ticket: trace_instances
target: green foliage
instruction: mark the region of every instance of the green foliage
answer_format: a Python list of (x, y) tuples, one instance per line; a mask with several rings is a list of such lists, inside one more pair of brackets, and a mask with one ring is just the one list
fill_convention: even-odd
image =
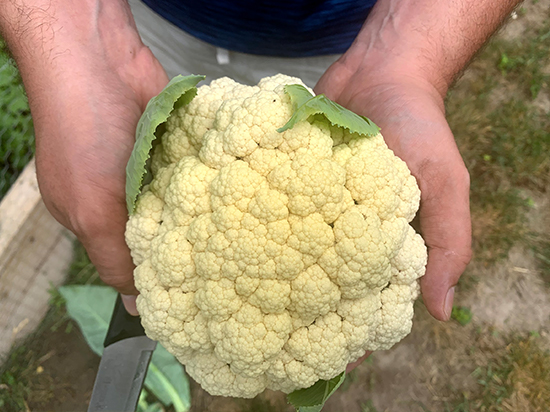
[[(25, 399), (29, 396), (30, 388), (25, 384), (29, 378), (36, 360), (34, 359), (33, 354), (25, 345), (21, 345), (13, 350), (9, 355), (0, 373), (0, 410), (5, 411), (22, 411), (27, 410)], [(29, 363), (31, 366), (29, 369)]]
[(328, 398), (342, 385), (346, 376), (344, 371), (343, 373), (328, 381), (321, 380), (317, 382), (311, 387), (294, 391), (288, 395), (288, 401), (295, 407), (297, 412), (320, 412)]
[(83, 245), (79, 241), (75, 241), (73, 247), (73, 259), (68, 270), (67, 277), (65, 284), (83, 284), (102, 285), (102, 283), (95, 268), (91, 262)]
[(150, 397), (146, 389), (141, 391), (137, 407), (137, 412), (165, 412), (163, 405), (159, 402), (154, 400), (150, 401), (149, 399)]
[(378, 411), (370, 400), (363, 404), (362, 403), (362, 407), (361, 412), (378, 412)]
[(469, 308), (461, 306), (453, 306), (451, 315), (452, 319), (456, 320), (458, 322), (463, 326), (467, 325), (472, 319), (472, 314)]
[(489, 264), (507, 256), (509, 249), (518, 242), (530, 247), (531, 234), (526, 224), (528, 214), (534, 202), (525, 194), (526, 190), (545, 193), (550, 185), (550, 163), (547, 156), (550, 151), (550, 117), (543, 107), (534, 103), (533, 99), (541, 93), (548, 93), (549, 76), (541, 63), (550, 59), (550, 19), (532, 35), (526, 35), (515, 41), (496, 39), (483, 51), (472, 65), (469, 73), (449, 95), (446, 103), (449, 121), (471, 177), (471, 201), (475, 260)]
[[(100, 356), (103, 351), (103, 342), (106, 335), (116, 298), (116, 292), (112, 288), (105, 286), (78, 285), (60, 287), (59, 291), (66, 301), (68, 314), (78, 325), (91, 349)], [(145, 386), (157, 399), (167, 406), (173, 406), (176, 412), (184, 412), (190, 409), (190, 394), (189, 383), (181, 364), (161, 346), (158, 345), (153, 355), (145, 381)]]
[(356, 133), (363, 136), (375, 136), (380, 130), (374, 123), (367, 118), (356, 114), (329, 99), (323, 95), (313, 96), (303, 85), (287, 85), (284, 89), (289, 96), (293, 105), (293, 115), (284, 126), (278, 129), (278, 132), (283, 132), (293, 127), (297, 123), (306, 120), (312, 116), (317, 115), (323, 115), (332, 125), (348, 129), (352, 133)]
[(495, 412), (516, 411), (547, 412), (550, 404), (550, 352), (542, 348), (544, 344), (538, 333), (531, 333), (527, 336), (512, 337), (504, 340), (502, 348), (494, 348), (495, 352), (486, 363), (476, 368), (472, 374), (475, 379), (477, 386), (474, 390), (463, 393), (453, 402), (448, 402), (444, 412)]
[(185, 412), (189, 410), (191, 405), (191, 396), (189, 382), (182, 366), (173, 355), (168, 352), (165, 348), (158, 344), (156, 349), (153, 354), (148, 373), (145, 381), (145, 385), (157, 399), (167, 406), (172, 406), (176, 412)]
[[(0, 412), (17, 412), (27, 410), (27, 403), (47, 401), (49, 397), (53, 396), (53, 390), (43, 388), (44, 382), (50, 378), (45, 377), (41, 380), (37, 370), (49, 355), (43, 352), (44, 348), (42, 343), (49, 335), (63, 327), (66, 334), (71, 333), (75, 329), (67, 314), (65, 300), (57, 288), (51, 286), (49, 305), (49, 309), (44, 319), (35, 331), (21, 343), (13, 347), (6, 359), (1, 359), (4, 363), (0, 368)], [(102, 284), (82, 245), (77, 240), (74, 244), (73, 260), (68, 273), (66, 284)]]
[(114, 306), (117, 294), (115, 290), (109, 287), (103, 286), (91, 286), (73, 285), (59, 287), (59, 292), (65, 300), (66, 308), (69, 315), (78, 325), (85, 339), (92, 351), (101, 356), (103, 349), (103, 342), (105, 338)]
[(196, 95), (196, 86), (198, 82), (204, 79), (204, 76), (182, 76), (181, 75), (173, 78), (161, 92), (150, 100), (137, 125), (136, 132), (136, 141), (126, 168), (126, 197), (127, 207), (129, 214), (133, 214), (136, 199), (141, 189), (143, 180), (146, 173), (146, 164), (149, 158), (154, 139), (155, 141), (157, 128), (167, 120), (172, 111), (176, 108), (189, 103)]
[(493, 174), (493, 179), (498, 179), (503, 175), (507, 176), (511, 183), (516, 186), (535, 189), (544, 192), (548, 187), (550, 180), (550, 164), (547, 160), (550, 147), (550, 118), (548, 114), (537, 109), (520, 99), (510, 98), (504, 102), (488, 116), (490, 127), (486, 129), (482, 141), (488, 154), (493, 158), (485, 171)]
[(0, 38), (0, 200), (5, 194), (33, 155), (34, 151), (34, 136), (31, 116), (27, 100), (19, 74), (14, 62), (9, 56), (2, 40)]
[(542, 237), (543, 236), (536, 236), (535, 234), (535, 239), (533, 239), (532, 244), (532, 249), (535, 256), (539, 264), (539, 269), (542, 277), (548, 287), (550, 287), (550, 240)]
[(515, 82), (521, 84), (523, 89), (529, 92), (532, 98), (536, 98), (543, 87), (548, 84), (550, 78), (550, 74), (545, 70), (544, 65), (540, 62), (548, 59), (548, 51), (550, 48), (550, 25), (546, 24), (535, 32), (533, 36), (522, 36), (514, 41), (500, 41), (495, 43), (500, 53), (500, 58), (498, 65), (502, 75)]

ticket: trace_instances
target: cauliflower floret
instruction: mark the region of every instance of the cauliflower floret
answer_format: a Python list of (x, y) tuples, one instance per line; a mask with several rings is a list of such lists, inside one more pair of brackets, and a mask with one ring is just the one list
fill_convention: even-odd
[(152, 158), (152, 181), (143, 190), (127, 225), (126, 238), (136, 265), (134, 276), (139, 295), (137, 305), (147, 335), (158, 340), (186, 366), (186, 371), (212, 395), (252, 397), (267, 388), (289, 392), (336, 376), (368, 350), (388, 349), (410, 331), (419, 278), (424, 274), (427, 251), (422, 239), (409, 224), (418, 208), (420, 192), (406, 165), (389, 150), (381, 135), (364, 138), (335, 126), (317, 115), (279, 134), (278, 130), (293, 116), (293, 106), (283, 87), (288, 84), (304, 84), (298, 79), (279, 74), (262, 80), (257, 86), (244, 86), (224, 77), (198, 89), (197, 97), (171, 114)]

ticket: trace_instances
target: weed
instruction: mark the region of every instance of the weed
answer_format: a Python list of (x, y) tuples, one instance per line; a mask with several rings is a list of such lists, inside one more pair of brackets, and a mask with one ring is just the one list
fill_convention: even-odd
[(538, 263), (539, 271), (544, 282), (546, 286), (550, 287), (550, 240), (547, 236), (543, 236), (537, 233), (530, 233), (530, 240), (531, 248)]
[(472, 319), (472, 314), (469, 308), (461, 306), (453, 306), (452, 310), (451, 317), (463, 326), (467, 325)]
[(471, 177), (471, 203), (475, 260), (489, 264), (506, 256), (513, 245), (519, 242), (529, 245), (529, 231), (526, 226), (526, 216), (529, 210), (530, 199), (524, 195), (525, 189), (545, 193), (550, 185), (550, 160), (547, 155), (550, 151), (550, 115), (532, 103), (532, 99), (543, 91), (547, 92), (549, 75), (545, 74), (543, 61), (548, 61), (550, 46), (550, 19), (534, 36), (527, 36), (517, 41), (494, 40), (473, 63), (468, 75), (458, 83), (456, 88), (450, 92), (446, 103), (449, 121)]
[(528, 92), (531, 98), (536, 98), (541, 90), (548, 85), (550, 78), (550, 74), (545, 71), (542, 62), (548, 59), (548, 51), (550, 44), (550, 25), (548, 21), (543, 26), (535, 31), (534, 35), (530, 36), (523, 36), (514, 41), (498, 41), (494, 43), (494, 46), (500, 54), (500, 59), (498, 63), (498, 67), (503, 75), (509, 80), (519, 84), (524, 92)]
[(69, 268), (66, 281), (66, 284), (86, 284), (101, 285), (103, 284), (94, 266), (91, 262), (83, 245), (79, 242), (75, 240), (73, 251), (73, 259)]
[(513, 338), (510, 343), (500, 350), (495, 351), (498, 355), (489, 360), (486, 365), (478, 367), (473, 373), (478, 385), (478, 390), (474, 393), (465, 394), (451, 406), (446, 409), (450, 412), (465, 412), (469, 411), (490, 412), (515, 412), (519, 411), (546, 412), (550, 401), (550, 353), (542, 349), (539, 344), (540, 338), (535, 334), (529, 334), (528, 336)]
[(19, 74), (14, 62), (8, 55), (4, 42), (0, 38), (0, 199), (3, 197), (33, 155), (34, 151), (34, 136), (29, 107)]
[(361, 412), (378, 412), (378, 411), (373, 404), (372, 401), (369, 400), (361, 406)]
[[(50, 306), (48, 312), (36, 331), (12, 349), (0, 369), (0, 411), (15, 412), (30, 410), (27, 403), (33, 401), (47, 402), (49, 398), (53, 396), (54, 392), (51, 388), (51, 378), (45, 374), (40, 373), (41, 364), (47, 360), (48, 353), (43, 354), (42, 342), (45, 337), (63, 327), (65, 333), (70, 333), (74, 330), (73, 323), (69, 321), (65, 308), (65, 301), (56, 288), (50, 288)], [(83, 247), (78, 241), (74, 243), (74, 258), (68, 273), (67, 284), (102, 284)]]

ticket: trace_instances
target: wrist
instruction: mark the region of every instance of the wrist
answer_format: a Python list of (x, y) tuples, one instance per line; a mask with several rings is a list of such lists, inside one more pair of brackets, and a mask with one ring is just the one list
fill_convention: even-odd
[(415, 11), (411, 10), (411, 2), (404, 1), (395, 11), (391, 0), (379, 0), (358, 36), (348, 51), (344, 54), (340, 60), (345, 71), (364, 78), (368, 83), (391, 82), (410, 82), (432, 87), (441, 96), (445, 96), (455, 74), (451, 67), (443, 67), (442, 61), (447, 60), (437, 53), (440, 47), (435, 39), (427, 37), (431, 30), (419, 30), (419, 18)]
[(378, 0), (361, 31), (350, 48), (339, 61), (343, 72), (347, 74), (364, 72), (366, 77), (375, 77), (403, 79), (417, 83), (431, 85), (443, 99), (448, 89), (463, 70), (478, 50), (496, 30), (517, 4), (518, 0), (458, 0), (450, 3), (427, 0)]
[(104, 90), (125, 88), (130, 94), (126, 96), (139, 102), (143, 111), (148, 100), (164, 86), (167, 80), (162, 68), (151, 52), (142, 42), (135, 25), (127, 0), (0, 0), (0, 28), (19, 67), (35, 121), (44, 116), (48, 117), (51, 110), (53, 92), (60, 99), (73, 100), (78, 89), (81, 97), (101, 93), (100, 89)]
[(54, 84), (63, 83), (69, 76), (93, 72), (109, 71), (113, 73), (122, 73), (140, 53), (145, 48), (137, 32), (129, 6), (125, 0), (6, 0), (0, 7), (0, 28), (9, 48), (19, 67), (27, 89), (37, 79), (41, 77)]

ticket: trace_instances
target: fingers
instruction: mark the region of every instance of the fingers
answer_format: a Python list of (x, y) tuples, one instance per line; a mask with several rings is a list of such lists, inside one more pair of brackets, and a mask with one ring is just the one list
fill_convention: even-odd
[(102, 280), (107, 284), (113, 287), (122, 294), (131, 295), (139, 294), (134, 285), (133, 276), (133, 272), (134, 266), (128, 249), (124, 241), (124, 237), (123, 232), (118, 231), (114, 231), (110, 237), (100, 237), (93, 239), (88, 239), (82, 243), (87, 251), (90, 259), (96, 268)]
[(121, 293), (122, 301), (128, 313), (134, 316), (139, 315), (136, 306), (136, 299), (138, 292), (134, 285), (133, 274), (134, 266), (124, 236), (126, 213), (126, 208), (114, 206), (110, 208), (111, 212), (109, 217), (100, 218), (101, 214), (95, 216), (91, 213), (85, 221), (80, 223), (76, 231), (88, 253), (90, 259), (96, 268), (101, 278), (106, 284), (111, 286)]
[(419, 173), (419, 181), (422, 193), (420, 216), (420, 228), (428, 249), (428, 262), (425, 275), (421, 280), (422, 295), (428, 311), (437, 319), (445, 321), (450, 318), (454, 298), (455, 286), (471, 258), (471, 228), (469, 202), (469, 179), (468, 174), (464, 166), (451, 167), (440, 163), (432, 163), (426, 165)]
[(91, 260), (104, 282), (113, 287), (123, 295), (137, 295), (138, 293), (134, 285), (133, 276), (134, 265), (124, 235), (127, 216), (126, 208), (121, 201), (117, 201), (106, 196), (96, 195), (97, 201), (90, 200), (89, 206), (78, 212), (78, 217), (72, 220), (72, 229), (86, 249)]
[(127, 295), (121, 294), (121, 298), (127, 312), (133, 316), (138, 316), (139, 314), (137, 310), (136, 303), (136, 298), (138, 298), (134, 295)]
[[(57, 220), (74, 233), (85, 248), (91, 261), (94, 265), (103, 281), (125, 295), (137, 295), (138, 293), (134, 285), (133, 276), (134, 265), (124, 235), (127, 218), (127, 212), (124, 200), (115, 196), (111, 196), (105, 188), (98, 189), (93, 185), (84, 186), (82, 183), (78, 189), (68, 190), (62, 190), (52, 185), (47, 173), (39, 179), (44, 201), (48, 209)], [(130, 313), (137, 313), (128, 300), (124, 303)], [(121, 182), (114, 187), (122, 186)], [(67, 185), (71, 187), (77, 185)]]
[[(68, 211), (64, 206), (74, 204), (68, 200), (62, 201), (63, 206), (56, 204), (45, 195), (45, 202), (53, 216), (76, 235), (86, 249), (89, 257), (104, 282), (121, 293), (122, 301), (128, 313), (134, 316), (139, 315), (136, 306), (136, 299), (138, 292), (134, 285), (133, 275), (134, 265), (124, 237), (125, 225), (127, 218), (126, 209), (123, 203), (114, 201), (101, 195), (97, 195), (87, 201), (83, 211), (80, 207)], [(73, 210), (80, 210), (76, 214)]]

